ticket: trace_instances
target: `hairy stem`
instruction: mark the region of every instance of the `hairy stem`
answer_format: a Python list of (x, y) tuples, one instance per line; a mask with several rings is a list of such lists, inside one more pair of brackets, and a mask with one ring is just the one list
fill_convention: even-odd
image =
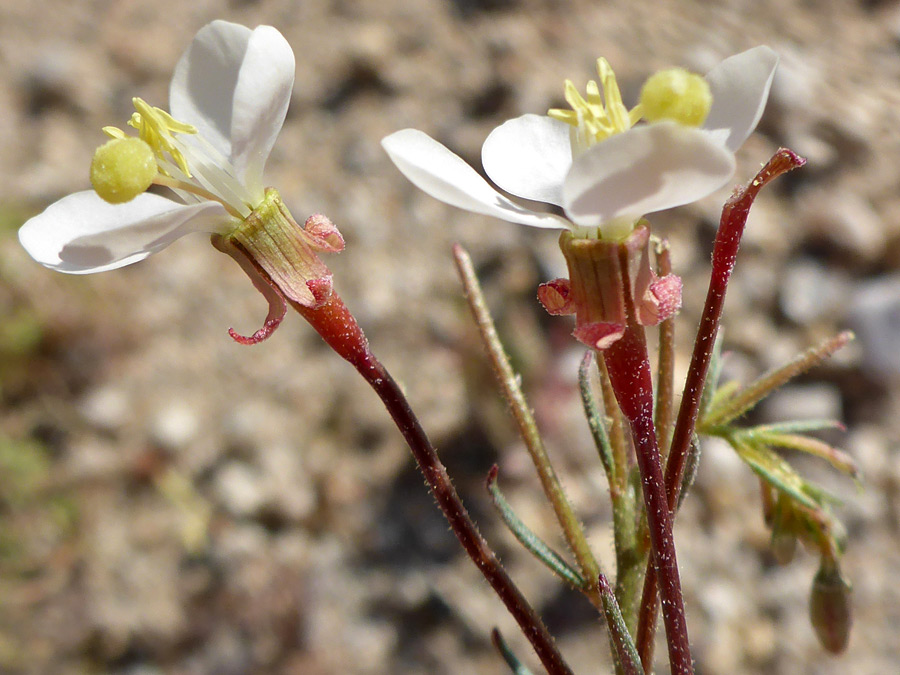
[(438, 504), (464, 549), (516, 620), (533, 647), (544, 668), (552, 675), (572, 675), (572, 671), (564, 661), (545, 625), (510, 578), (471, 519), (436, 452), (398, 385), (372, 353), (361, 329), (335, 291), (327, 302), (316, 308), (310, 308), (291, 302), (292, 306), (314, 327), (330, 347), (357, 369), (379, 396), (408, 444)]
[(590, 549), (582, 525), (570, 504), (551, 463), (533, 415), (523, 393), (517, 377), (506, 355), (487, 307), (470, 258), (467, 252), (457, 244), (452, 251), (466, 292), (467, 299), (505, 398), (509, 404), (523, 440), (538, 474), (543, 489), (552, 506), (565, 537), (577, 561), (581, 575), (588, 583), (589, 596), (599, 607), (600, 599), (597, 581), (600, 571), (599, 564)]
[(671, 515), (666, 495), (653, 416), (652, 377), (643, 327), (639, 326), (630, 312), (628, 325), (623, 336), (603, 353), (619, 405), (632, 430), (638, 467), (640, 472), (650, 537), (653, 566), (662, 582), (660, 586), (671, 670), (675, 675), (689, 675), (693, 673), (693, 667), (672, 529)]
[[(666, 467), (665, 484), (669, 507), (674, 517), (685, 467), (700, 408), (701, 397), (717, 335), (727, 289), (750, 208), (760, 189), (773, 178), (805, 164), (805, 160), (788, 149), (781, 148), (769, 161), (746, 188), (737, 190), (724, 206), (714, 245), (710, 283), (676, 422)], [(637, 645), (644, 668), (649, 670), (652, 664), (654, 635), (657, 616), (657, 574), (652, 565), (648, 565), (639, 615)]]
[[(589, 369), (594, 360), (594, 352), (587, 350), (579, 368), (579, 383), (583, 406), (608, 479), (613, 516), (614, 546), (616, 558), (615, 596), (628, 631), (633, 634), (636, 629), (639, 595), (645, 559), (637, 547), (634, 492), (627, 480), (628, 469), (624, 446), (624, 436), (618, 408), (603, 361), (599, 359), (599, 365), (603, 372), (605, 388), (610, 391), (602, 414), (589, 382)], [(607, 424), (614, 425), (613, 419), (618, 423), (618, 451), (614, 454), (607, 429)], [(612, 418), (605, 414), (612, 406)], [(617, 475), (623, 476), (624, 480), (618, 481)]]
[[(661, 462), (665, 464), (668, 454), (669, 442), (673, 421), (674, 397), (675, 335), (675, 320), (673, 316), (659, 323), (659, 345), (655, 420), (660, 446)], [(663, 242), (658, 249), (657, 256), (657, 274), (661, 278), (671, 273), (672, 269), (670, 251), (667, 243)]]

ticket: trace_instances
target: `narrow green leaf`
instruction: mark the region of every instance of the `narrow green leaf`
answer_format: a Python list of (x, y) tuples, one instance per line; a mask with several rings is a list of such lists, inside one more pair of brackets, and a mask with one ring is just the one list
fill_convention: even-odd
[(711, 427), (724, 425), (744, 414), (772, 392), (800, 374), (805, 372), (825, 359), (852, 340), (854, 336), (851, 332), (845, 331), (807, 350), (788, 363), (768, 372), (736, 393), (729, 401), (708, 414), (705, 423)]
[(605, 575), (600, 573), (598, 585), (604, 610), (611, 633), (611, 638), (616, 650), (616, 654), (623, 675), (643, 675), (644, 672), (638, 652), (624, 620), (612, 589)]
[(498, 629), (494, 628), (491, 633), (492, 642), (514, 675), (533, 675), (531, 670), (521, 662), (508, 646)]
[(685, 469), (682, 479), (682, 484), (678, 499), (676, 510), (680, 509), (681, 504), (695, 481), (699, 467), (701, 448), (698, 434), (693, 434), (691, 444), (688, 452), (688, 456), (686, 460)]
[(818, 419), (811, 420), (799, 420), (759, 425), (753, 428), (763, 433), (805, 433), (829, 430), (845, 430), (845, 426), (836, 420)]
[(610, 486), (615, 485), (615, 468), (612, 449), (606, 427), (606, 419), (600, 409), (590, 381), (590, 367), (593, 361), (593, 350), (587, 350), (579, 368), (579, 387), (583, 405), (593, 439), (596, 446)]
[(786, 460), (766, 446), (746, 438), (739, 434), (732, 434), (726, 438), (744, 462), (748, 464), (751, 469), (778, 489), (786, 493), (808, 508), (815, 510), (821, 509), (821, 503), (816, 499), (822, 491), (811, 485), (800, 476)]
[(741, 389), (740, 383), (736, 380), (732, 380), (722, 384), (716, 388), (710, 390), (711, 392), (706, 402), (706, 408), (703, 412), (698, 424), (698, 429), (706, 428), (706, 418), (715, 419), (718, 415), (720, 410), (726, 407)]
[(587, 588), (585, 579), (520, 520), (502, 494), (497, 484), (498, 466), (494, 465), (489, 472), (487, 480), (487, 489), (498, 512), (504, 522), (520, 543), (539, 560), (559, 577), (577, 589), (583, 590)]
[(838, 470), (858, 480), (860, 476), (858, 467), (852, 458), (844, 452), (818, 439), (796, 434), (769, 432), (756, 427), (751, 430), (753, 439), (758, 442), (772, 446), (800, 451), (818, 457), (827, 461)]
[(717, 393), (717, 386), (721, 376), (722, 364), (722, 358), (721, 354), (723, 337), (723, 331), (720, 330), (716, 338), (711, 356), (706, 378), (703, 385), (703, 389), (701, 393), (700, 414), (701, 418), (708, 414), (715, 393)]

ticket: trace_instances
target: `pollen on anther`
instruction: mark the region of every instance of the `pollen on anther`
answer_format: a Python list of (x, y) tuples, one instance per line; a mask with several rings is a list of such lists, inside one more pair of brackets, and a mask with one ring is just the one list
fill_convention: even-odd
[(106, 201), (115, 204), (128, 202), (147, 190), (159, 171), (152, 148), (142, 140), (132, 137), (112, 139), (98, 148), (95, 153), (91, 164), (90, 173), (91, 182), (97, 194)]

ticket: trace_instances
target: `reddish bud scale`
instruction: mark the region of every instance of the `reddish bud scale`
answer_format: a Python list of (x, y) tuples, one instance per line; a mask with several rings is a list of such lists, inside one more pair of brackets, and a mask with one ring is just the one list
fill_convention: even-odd
[(332, 273), (318, 257), (317, 252), (340, 252), (344, 247), (344, 240), (337, 228), (326, 216), (319, 214), (308, 217), (304, 227), (297, 225), (275, 189), (267, 189), (265, 200), (227, 235), (214, 235), (211, 240), (214, 246), (234, 259), (242, 268), (269, 304), (269, 311), (263, 326), (250, 336), (244, 336), (229, 328), (229, 335), (237, 342), (244, 345), (254, 345), (268, 338), (280, 325), (285, 315), (288, 301), (295, 307), (316, 308), (327, 304), (332, 295)]
[(646, 223), (642, 223), (623, 241), (578, 238), (568, 231), (563, 232), (559, 242), (569, 270), (569, 279), (558, 279), (541, 285), (538, 290), (539, 300), (551, 315), (575, 314), (576, 320), (575, 337), (590, 348), (602, 350), (606, 349), (622, 337), (628, 320), (626, 298), (633, 298), (635, 318), (640, 326), (655, 325), (674, 314), (681, 307), (681, 280), (673, 275), (658, 278), (651, 268), (649, 246), (650, 231)]
[(316, 307), (309, 307), (292, 302), (292, 306), (302, 315), (336, 353), (361, 371), (368, 371), (375, 362), (366, 337), (356, 320), (337, 293), (332, 290), (326, 302)]
[(309, 218), (304, 228), (296, 223), (276, 191), (269, 189), (263, 202), (225, 238), (232, 245), (242, 250), (245, 255), (261, 268), (288, 300), (309, 307), (314, 307), (325, 301), (330, 293), (331, 285), (331, 273), (327, 267), (318, 257), (317, 252), (340, 252), (344, 246), (344, 241), (337, 229), (325, 216), (316, 215)]

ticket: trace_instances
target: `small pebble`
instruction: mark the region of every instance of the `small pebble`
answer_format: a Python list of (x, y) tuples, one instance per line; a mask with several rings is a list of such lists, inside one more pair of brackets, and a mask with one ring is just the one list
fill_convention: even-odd
[(863, 365), (872, 376), (883, 379), (900, 374), (900, 274), (859, 285), (849, 300), (851, 326), (856, 332), (863, 349)]
[(227, 511), (236, 516), (250, 516), (257, 512), (264, 504), (266, 499), (259, 474), (242, 462), (232, 461), (223, 466), (216, 474), (214, 489), (220, 503)]

